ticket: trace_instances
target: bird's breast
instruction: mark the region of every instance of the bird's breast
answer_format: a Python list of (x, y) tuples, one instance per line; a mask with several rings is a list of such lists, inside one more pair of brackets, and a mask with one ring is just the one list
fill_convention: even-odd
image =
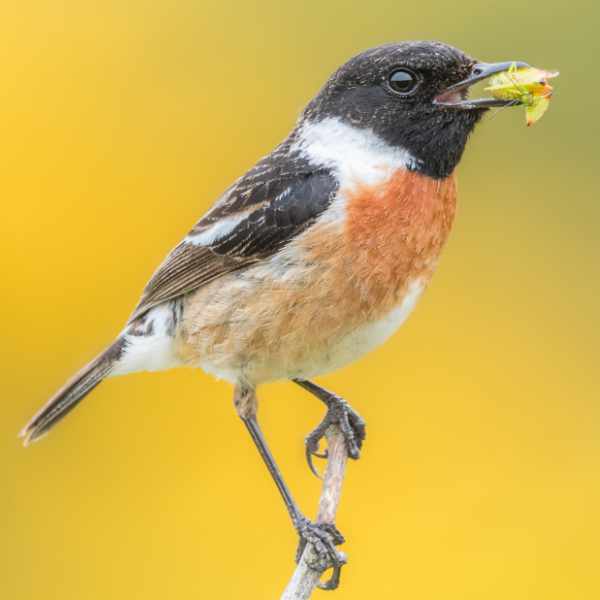
[(358, 358), (383, 342), (402, 324), (414, 307), (429, 279), (451, 226), (455, 207), (455, 188), (453, 179), (437, 181), (403, 170), (394, 172), (384, 182), (341, 187), (333, 204), (319, 220), (276, 255), (263, 262), (210, 283), (187, 299), (179, 335), (179, 350), (184, 362), (202, 364), (207, 370), (232, 381), (241, 378), (256, 383), (280, 378), (309, 377), (336, 369)]
[(443, 179), (435, 179), (407, 169), (398, 169), (384, 180), (374, 184), (355, 182), (340, 189), (337, 210), (340, 218), (327, 220), (312, 229), (303, 240), (304, 249), (321, 268), (322, 284), (341, 296), (341, 305), (345, 305), (351, 297), (354, 301), (354, 312), (362, 317), (379, 318), (400, 306), (412, 283), (418, 280), (424, 287), (429, 280), (452, 225), (456, 207), (456, 184), (453, 176)]

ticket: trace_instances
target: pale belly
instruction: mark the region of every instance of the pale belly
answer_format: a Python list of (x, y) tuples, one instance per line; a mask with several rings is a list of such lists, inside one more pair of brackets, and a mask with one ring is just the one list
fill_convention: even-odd
[(377, 320), (364, 323), (350, 332), (330, 340), (321, 351), (316, 352), (301, 363), (278, 373), (276, 378), (302, 378), (307, 379), (337, 370), (355, 361), (378, 347), (390, 338), (406, 320), (414, 308), (422, 292), (424, 287), (420, 281), (416, 280), (409, 286), (407, 294), (399, 305), (384, 316)]
[(329, 302), (318, 293), (313, 295), (305, 293), (300, 301), (271, 290), (266, 299), (255, 293), (251, 297), (243, 293), (245, 286), (241, 285), (236, 301), (231, 302), (236, 293), (230, 283), (227, 304), (235, 310), (217, 316), (220, 292), (205, 296), (207, 306), (195, 314), (193, 310), (187, 310), (187, 319), (182, 325), (178, 346), (183, 362), (191, 366), (198, 366), (215, 377), (235, 383), (244, 381), (252, 385), (281, 379), (308, 378), (334, 371), (358, 359), (383, 343), (401, 326), (415, 306), (424, 288), (424, 282), (418, 278), (408, 283), (400, 301), (384, 314), (368, 313), (357, 311), (349, 318), (348, 310), (353, 310), (350, 302)]

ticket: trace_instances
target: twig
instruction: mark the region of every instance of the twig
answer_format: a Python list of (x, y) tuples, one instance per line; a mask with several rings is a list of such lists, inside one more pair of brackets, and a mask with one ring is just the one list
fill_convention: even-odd
[[(327, 430), (328, 454), (328, 460), (321, 493), (316, 522), (321, 523), (334, 523), (337, 510), (339, 504), (347, 459), (347, 451), (343, 435), (337, 426), (332, 426)], [(322, 573), (310, 567), (309, 563), (313, 562), (316, 557), (312, 545), (307, 545), (297, 566), (280, 600), (308, 600), (319, 581)]]

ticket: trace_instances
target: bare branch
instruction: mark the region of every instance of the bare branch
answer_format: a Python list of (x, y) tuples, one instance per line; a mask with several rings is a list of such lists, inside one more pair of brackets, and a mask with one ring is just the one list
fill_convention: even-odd
[[(341, 493), (347, 459), (347, 452), (344, 437), (337, 426), (332, 426), (327, 430), (328, 452), (328, 460), (321, 493), (316, 522), (321, 523), (329, 523), (334, 524)], [(309, 563), (313, 562), (316, 557), (312, 545), (307, 545), (297, 566), (280, 600), (308, 600), (319, 583), (322, 573), (310, 567)]]

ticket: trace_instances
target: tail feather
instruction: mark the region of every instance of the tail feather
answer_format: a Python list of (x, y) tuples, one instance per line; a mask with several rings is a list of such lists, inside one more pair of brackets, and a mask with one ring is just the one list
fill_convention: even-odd
[(53, 426), (65, 416), (93, 389), (110, 373), (113, 367), (122, 355), (125, 345), (124, 338), (120, 338), (82, 369), (59, 390), (53, 396), (29, 422), (19, 434), (25, 446), (45, 435)]

